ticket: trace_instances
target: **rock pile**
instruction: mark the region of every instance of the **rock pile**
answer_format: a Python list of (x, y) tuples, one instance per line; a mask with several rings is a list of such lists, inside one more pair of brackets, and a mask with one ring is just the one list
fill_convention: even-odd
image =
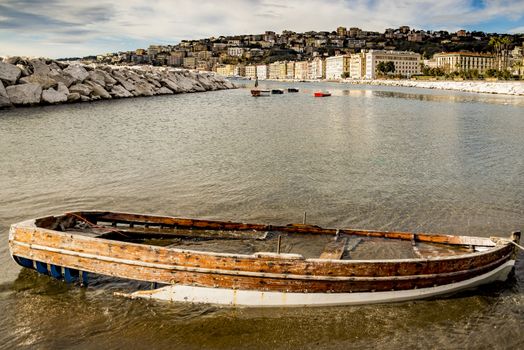
[(138, 96), (148, 96), (189, 92), (200, 92), (212, 90), (230, 89), (235, 87), (230, 81), (210, 73), (198, 73), (171, 68), (144, 66), (117, 66), (94, 64), (68, 63), (47, 59), (39, 58), (29, 59), (18, 57), (7, 57), (0, 60), (0, 108), (6, 108), (16, 106), (65, 103), (90, 101), (102, 99), (122, 98)]

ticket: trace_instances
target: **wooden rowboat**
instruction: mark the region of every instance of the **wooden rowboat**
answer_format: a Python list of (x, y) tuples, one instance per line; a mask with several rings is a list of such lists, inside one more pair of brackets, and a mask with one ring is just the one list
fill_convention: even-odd
[(498, 280), (504, 281), (514, 266), (521, 232), (514, 232), (509, 239), (494, 237), (490, 238), (421, 233), (392, 232), (346, 229), (328, 229), (306, 224), (293, 224), (285, 226), (214, 221), (150, 215), (95, 211), (78, 211), (25, 221), (10, 226), (9, 244), (12, 257), (20, 265), (68, 282), (85, 279), (90, 273), (151, 282), (160, 288), (137, 291), (124, 296), (167, 300), (250, 306), (310, 306), (393, 302), (446, 295)]
[(270, 96), (270, 92), (271, 91), (267, 90), (251, 89), (251, 95), (254, 97)]

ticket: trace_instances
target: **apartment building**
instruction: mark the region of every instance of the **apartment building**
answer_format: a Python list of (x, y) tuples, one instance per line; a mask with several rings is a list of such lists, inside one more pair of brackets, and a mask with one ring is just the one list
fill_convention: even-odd
[(309, 62), (307, 61), (297, 61), (296, 63), (295, 61), (294, 79), (301, 80), (309, 79), (308, 78), (308, 66)]
[(326, 69), (325, 60), (320, 57), (315, 57), (313, 60), (309, 61), (308, 68), (308, 79), (324, 79), (326, 76)]
[(216, 71), (218, 75), (227, 76), (231, 76), (235, 74), (235, 70), (236, 66), (234, 65), (229, 64), (225, 65), (217, 66)]
[(240, 57), (242, 56), (244, 52), (244, 48), (240, 47), (228, 47), (227, 51), (229, 56), (236, 57)]
[(279, 61), (269, 64), (269, 79), (284, 79), (286, 78), (287, 70), (287, 62), (283, 61)]
[(338, 79), (342, 78), (342, 74), (349, 73), (350, 61), (350, 55), (338, 55), (336, 56), (327, 57), (325, 61), (325, 71), (326, 69), (325, 78), (328, 79)]
[(422, 73), (420, 65), (421, 61), (421, 55), (417, 53), (404, 51), (369, 50), (366, 54), (366, 72), (365, 79), (376, 79), (378, 71), (377, 67), (380, 62), (387, 62), (392, 61), (395, 66), (394, 74), (400, 74), (409, 77), (413, 75)]
[(441, 68), (447, 73), (458, 71), (464, 71), (476, 69), (480, 73), (484, 73), (487, 69), (496, 68), (496, 60), (495, 56), (487, 54), (463, 52), (454, 52), (452, 53), (443, 53), (435, 54), (433, 58), (436, 62), (437, 67)]
[(255, 65), (249, 65), (245, 66), (245, 77), (249, 78), (254, 79), (257, 77), (257, 66)]
[(366, 57), (365, 52), (361, 52), (361, 53), (352, 54), (350, 58), (350, 78), (355, 79), (364, 79), (366, 74)]
[(256, 68), (256, 75), (258, 78), (259, 79), (268, 79), (269, 75), (268, 66), (263, 64), (264, 65), (257, 65)]
[(294, 79), (295, 71), (295, 67), (296, 65), (294, 61), (289, 61), (291, 62), (287, 62), (286, 67), (286, 79)]

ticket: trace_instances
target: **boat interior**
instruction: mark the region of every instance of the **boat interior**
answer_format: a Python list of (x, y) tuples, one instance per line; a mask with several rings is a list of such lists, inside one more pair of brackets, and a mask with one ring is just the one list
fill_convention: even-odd
[(76, 212), (57, 216), (53, 216), (37, 219), (34, 223), (39, 227), (106, 240), (125, 242), (187, 250), (250, 255), (262, 252), (266, 253), (297, 254), (306, 259), (370, 260), (409, 259), (427, 259), (461, 255), (486, 250), (496, 245), (491, 239), (485, 238), (458, 236), (462, 241), (445, 242), (446, 235), (417, 235), (410, 233), (394, 233), (374, 231), (323, 229), (317, 226), (300, 224), (280, 226), (224, 222), (105, 212)]

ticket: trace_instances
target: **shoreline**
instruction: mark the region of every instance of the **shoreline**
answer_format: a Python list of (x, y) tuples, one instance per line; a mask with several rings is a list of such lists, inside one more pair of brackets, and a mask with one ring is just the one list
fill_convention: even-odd
[(336, 83), (352, 85), (386, 86), (399, 87), (406, 87), (428, 89), (445, 90), (478, 93), (496, 94), (516, 96), (524, 96), (524, 81), (483, 81), (479, 80), (463, 81), (444, 80), (440, 81), (424, 81), (401, 79), (403, 80), (394, 80), (376, 79), (370, 80), (360, 79), (356, 80), (352, 79), (322, 80), (317, 79), (307, 80), (285, 79), (279, 80), (269, 79), (259, 80), (262, 81), (285, 82), (317, 82)]
[(12, 108), (75, 103), (137, 97), (211, 91), (237, 88), (234, 84), (225, 78), (210, 72), (194, 72), (186, 70), (165, 67), (143, 66), (119, 66), (104, 64), (84, 64), (77, 62), (66, 63), (42, 58), (32, 58), (10, 57), (0, 60), (0, 110)]
[(339, 82), (343, 84), (358, 85), (385, 86), (393, 86), (408, 87), (428, 89), (446, 90), (468, 92), (478, 93), (499, 94), (517, 96), (524, 96), (524, 82), (518, 81), (478, 81), (452, 81), (448, 80), (442, 81), (428, 81), (406, 80), (388, 80), (377, 79), (373, 80), (342, 80)]

